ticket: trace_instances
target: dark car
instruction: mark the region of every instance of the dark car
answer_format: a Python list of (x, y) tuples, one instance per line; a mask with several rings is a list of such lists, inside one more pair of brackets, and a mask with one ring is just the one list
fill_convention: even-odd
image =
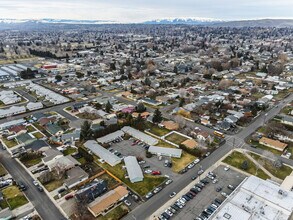
[(25, 191), (27, 188), (25, 184), (22, 182), (20, 180), (17, 184), (19, 189), (22, 191)]
[(193, 180), (194, 180), (199, 176), (196, 175), (191, 178)]
[(44, 190), (41, 186), (37, 186), (37, 189), (41, 192), (45, 191)]
[(62, 188), (58, 190), (59, 195), (60, 194), (66, 191), (66, 189), (64, 188)]
[(222, 187), (217, 187), (216, 190), (216, 192), (220, 192), (222, 189)]

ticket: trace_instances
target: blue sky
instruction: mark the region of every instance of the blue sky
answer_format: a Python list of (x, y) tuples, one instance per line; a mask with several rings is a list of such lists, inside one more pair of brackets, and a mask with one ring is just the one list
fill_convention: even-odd
[(62, 19), (60, 18), (73, 19), (84, 19), (107, 20), (126, 22), (137, 22), (162, 18), (183, 17), (198, 17), (231, 20), (251, 19), (260, 18), (293, 18), (293, 0), (109, 0), (105, 1), (99, 0), (0, 0), (0, 18), (32, 19), (49, 18)]

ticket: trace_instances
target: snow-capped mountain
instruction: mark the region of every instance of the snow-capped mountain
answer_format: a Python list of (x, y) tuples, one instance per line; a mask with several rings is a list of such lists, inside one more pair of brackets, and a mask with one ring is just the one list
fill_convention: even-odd
[(218, 20), (210, 18), (200, 18), (194, 17), (196, 18), (170, 18), (153, 20), (144, 22), (144, 24), (191, 24), (189, 25), (212, 24), (221, 22), (225, 22), (222, 20)]

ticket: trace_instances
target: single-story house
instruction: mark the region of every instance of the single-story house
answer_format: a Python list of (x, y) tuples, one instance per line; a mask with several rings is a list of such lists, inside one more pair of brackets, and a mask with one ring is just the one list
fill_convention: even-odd
[(181, 144), (188, 148), (193, 149), (197, 147), (198, 145), (198, 143), (193, 139), (188, 139), (183, 142)]
[(122, 186), (118, 186), (118, 187), (97, 198), (92, 202), (88, 205), (88, 209), (92, 214), (95, 217), (99, 216), (101, 213), (105, 213), (113, 207), (118, 203), (128, 196), (129, 193), (126, 187)]
[(82, 182), (88, 179), (89, 175), (83, 169), (78, 166), (77, 166), (70, 169), (66, 172), (67, 177), (64, 182), (64, 186), (69, 189), (70, 189)]
[(156, 155), (161, 156), (166, 156), (178, 158), (181, 158), (182, 153), (182, 149), (170, 148), (154, 146), (150, 146), (148, 150), (148, 152), (149, 152)]
[(129, 126), (124, 126), (121, 130), (125, 133), (126, 133), (131, 136), (147, 144), (152, 145), (156, 145), (158, 142), (159, 141), (155, 138), (151, 137), (151, 136), (144, 133), (140, 131)]
[(160, 125), (161, 125), (167, 129), (170, 130), (178, 130), (179, 128), (179, 124), (175, 122), (171, 121), (164, 121), (159, 124)]
[(277, 150), (283, 152), (288, 145), (287, 144), (280, 141), (271, 139), (266, 137), (262, 137), (259, 141), (259, 143), (266, 146)]
[(126, 167), (130, 182), (133, 183), (143, 181), (144, 176), (140, 166), (137, 161), (136, 157), (132, 156), (128, 156), (124, 158), (125, 165)]
[(119, 130), (115, 132), (114, 132), (102, 137), (97, 139), (98, 142), (102, 144), (108, 143), (113, 141), (119, 138), (122, 138), (124, 136), (124, 132), (120, 130)]

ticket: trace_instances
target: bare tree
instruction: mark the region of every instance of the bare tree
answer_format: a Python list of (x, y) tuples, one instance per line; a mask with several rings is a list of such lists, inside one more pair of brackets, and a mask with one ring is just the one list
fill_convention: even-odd
[(178, 124), (181, 130), (182, 129), (186, 126), (186, 121), (182, 116), (178, 115), (176, 115), (174, 119), (177, 124), (178, 122)]

